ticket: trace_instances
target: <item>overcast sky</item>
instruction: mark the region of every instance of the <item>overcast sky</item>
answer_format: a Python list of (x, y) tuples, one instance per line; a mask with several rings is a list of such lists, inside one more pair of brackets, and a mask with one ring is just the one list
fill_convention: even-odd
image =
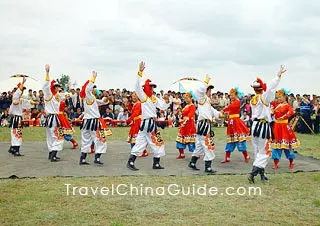
[(261, 76), (267, 83), (275, 77), (281, 63), (289, 70), (282, 80), (279, 88), (285, 87), (294, 92), (320, 93), (320, 0), (270, 0), (266, 1), (242, 0), (199, 0), (195, 1), (187, 0), (147, 0), (91, 1), (0, 0), (0, 80), (4, 79), (15, 73), (22, 73), (30, 75), (42, 81), (44, 77), (44, 65), (49, 62), (54, 79), (62, 73), (68, 74), (79, 85), (89, 78), (92, 70), (96, 70), (98, 74), (97, 85), (102, 88), (133, 88), (139, 60), (146, 61), (146, 75), (163, 89), (167, 89), (177, 79), (187, 76), (203, 79), (206, 73), (210, 74), (217, 90), (226, 91), (233, 86), (238, 86), (245, 92), (251, 91), (250, 85), (257, 76)]

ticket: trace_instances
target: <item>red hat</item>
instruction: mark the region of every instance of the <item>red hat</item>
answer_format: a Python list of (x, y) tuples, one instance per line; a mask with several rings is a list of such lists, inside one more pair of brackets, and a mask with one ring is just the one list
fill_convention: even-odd
[(143, 89), (145, 93), (148, 97), (151, 97), (153, 93), (152, 92), (151, 87), (157, 88), (156, 87), (158, 86), (155, 84), (151, 83), (151, 80), (149, 79), (148, 78), (145, 82), (144, 86), (143, 84)]
[(90, 81), (88, 79), (84, 85), (83, 85), (79, 95), (81, 96), (79, 97), (83, 99), (84, 97), (85, 99), (86, 93), (85, 92), (86, 88)]
[(253, 83), (251, 86), (252, 87), (255, 89), (266, 91), (267, 87), (266, 83), (265, 83), (259, 78), (257, 78)]
[(61, 85), (54, 80), (52, 80), (50, 85), (50, 89), (53, 95), (56, 95), (55, 87), (61, 87)]

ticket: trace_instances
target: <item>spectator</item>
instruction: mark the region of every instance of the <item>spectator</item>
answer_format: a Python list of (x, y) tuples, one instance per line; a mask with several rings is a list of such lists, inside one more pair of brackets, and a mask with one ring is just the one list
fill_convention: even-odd
[(112, 113), (110, 108), (106, 108), (106, 112), (103, 114), (103, 118), (109, 120), (113, 120), (114, 118), (114, 114)]
[(249, 129), (251, 126), (251, 121), (249, 116), (246, 111), (244, 111), (242, 116), (240, 118), (246, 125)]
[(74, 109), (75, 112), (79, 107), (83, 112), (83, 100), (81, 99), (79, 93), (80, 95), (80, 88), (77, 88), (76, 91), (72, 90), (72, 94), (71, 97)]
[(43, 107), (38, 114), (37, 118), (40, 120), (40, 126), (43, 127), (45, 126), (46, 116), (46, 114)]
[(124, 109), (124, 111), (119, 113), (117, 119), (117, 120), (124, 121), (124, 122), (117, 124), (120, 125), (124, 126), (126, 125), (126, 121), (128, 118), (128, 110), (126, 109)]
[(0, 122), (1, 120), (1, 125), (2, 127), (6, 127), (9, 126), (10, 117), (8, 113), (8, 109), (5, 109), (2, 115), (1, 114), (1, 118)]

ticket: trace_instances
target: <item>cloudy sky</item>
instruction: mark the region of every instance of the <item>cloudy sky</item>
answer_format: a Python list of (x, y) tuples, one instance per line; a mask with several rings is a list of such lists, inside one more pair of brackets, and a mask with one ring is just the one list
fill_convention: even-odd
[(294, 92), (320, 93), (320, 0), (273, 0), (265, 1), (243, 0), (196, 0), (138, 0), (98, 1), (30, 0), (26, 1), (14, 0), (0, 0), (0, 79), (4, 80), (12, 74), (21, 73), (30, 75), (43, 81), (45, 64), (49, 62), (54, 79), (62, 73), (68, 74), (79, 85), (89, 78), (92, 70), (98, 71), (97, 85), (103, 88), (133, 88), (139, 60), (146, 61), (146, 74), (163, 89), (168, 89), (173, 82), (182, 77), (190, 76), (202, 79), (206, 73), (210, 74), (217, 90), (227, 91), (232, 86), (238, 86), (245, 92), (251, 91), (249, 84), (259, 75), (268, 82), (276, 75), (280, 64), (284, 64), (288, 70), (281, 83), (281, 87), (285, 87)]

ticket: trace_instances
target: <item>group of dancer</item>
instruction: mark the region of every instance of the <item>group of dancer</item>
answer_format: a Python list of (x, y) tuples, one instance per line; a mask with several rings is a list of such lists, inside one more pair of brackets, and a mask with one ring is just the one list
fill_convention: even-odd
[[(180, 123), (176, 140), (176, 147), (179, 152), (177, 159), (184, 159), (187, 147), (192, 154), (188, 167), (197, 171), (197, 161), (202, 156), (205, 163), (204, 171), (208, 174), (213, 174), (217, 171), (212, 167), (212, 162), (215, 158), (214, 132), (211, 125), (213, 121), (228, 117), (227, 136), (227, 143), (225, 149), (225, 159), (220, 163), (229, 163), (231, 159), (231, 153), (237, 148), (243, 155), (245, 164), (249, 162), (251, 158), (248, 153), (247, 146), (247, 141), (252, 139), (254, 158), (252, 171), (248, 178), (250, 183), (254, 183), (254, 177), (260, 174), (261, 180), (268, 180), (265, 174), (265, 169), (271, 154), (274, 161), (273, 169), (277, 169), (283, 150), (290, 163), (289, 168), (294, 168), (294, 150), (300, 145), (288, 121), (294, 113), (293, 109), (287, 102), (288, 93), (285, 89), (277, 90), (281, 77), (286, 71), (282, 65), (276, 77), (268, 87), (259, 77), (251, 85), (255, 92), (255, 96), (251, 100), (252, 115), (253, 123), (250, 130), (240, 118), (240, 99), (243, 95), (237, 87), (230, 89), (231, 104), (220, 111), (213, 108), (211, 104), (211, 91), (214, 87), (210, 82), (209, 75), (194, 92), (190, 91), (184, 94), (186, 105), (182, 110), (183, 119)], [(157, 86), (149, 78), (144, 81), (143, 74), (146, 63), (140, 62), (137, 77), (135, 92), (131, 95), (134, 102), (132, 113), (127, 122), (130, 126), (130, 132), (127, 140), (130, 144), (131, 152), (126, 166), (133, 171), (139, 170), (135, 164), (137, 157), (148, 155), (147, 146), (151, 148), (153, 156), (153, 169), (165, 169), (160, 163), (160, 158), (165, 155), (165, 147), (156, 123), (157, 109), (166, 110), (172, 104), (168, 95), (159, 98), (154, 95), (154, 90)], [(79, 165), (88, 165), (86, 158), (88, 153), (95, 153), (94, 163), (102, 166), (101, 157), (107, 150), (107, 137), (112, 134), (106, 123), (101, 117), (98, 106), (109, 104), (108, 98), (99, 99), (95, 98), (100, 92), (95, 83), (97, 73), (93, 71), (92, 76), (82, 87), (80, 94), (84, 104), (84, 113), (81, 128), (81, 149)], [(77, 148), (78, 144), (72, 137), (74, 131), (67, 117), (63, 112), (65, 96), (61, 91), (61, 85), (54, 80), (49, 80), (50, 65), (45, 65), (46, 75), (43, 89), (45, 101), (45, 110), (47, 114), (46, 123), (46, 138), (49, 155), (48, 159), (52, 162), (59, 162), (59, 153), (63, 148), (64, 140), (72, 142), (73, 148)], [(11, 145), (9, 152), (15, 156), (21, 156), (20, 149), (22, 141), (22, 115), (23, 109), (30, 109), (34, 102), (23, 98), (22, 95), (25, 88), (26, 77), (19, 83), (13, 95), (13, 99), (9, 112), (13, 117), (10, 124), (11, 132)], [(198, 117), (197, 122), (195, 118), (196, 113)], [(197, 108), (194, 102), (198, 103)]]

